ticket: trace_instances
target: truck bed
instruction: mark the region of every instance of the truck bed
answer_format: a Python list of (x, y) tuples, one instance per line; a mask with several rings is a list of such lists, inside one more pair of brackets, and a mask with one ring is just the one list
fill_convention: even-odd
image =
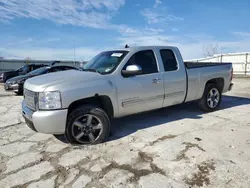
[(184, 62), (185, 65), (187, 69), (198, 68), (204, 67), (217, 66), (228, 65), (232, 63), (223, 63), (207, 62)]
[(194, 100), (196, 100), (202, 97), (207, 81), (214, 79), (223, 79), (223, 86), (222, 93), (228, 91), (229, 86), (231, 82), (232, 68), (232, 63), (228, 63), (202, 62), (184, 62), (184, 63), (186, 67), (188, 83), (188, 89), (187, 93), (186, 102)]

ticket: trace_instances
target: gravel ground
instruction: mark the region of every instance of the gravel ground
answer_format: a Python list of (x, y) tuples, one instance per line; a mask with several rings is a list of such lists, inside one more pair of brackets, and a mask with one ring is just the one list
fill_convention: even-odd
[(63, 142), (62, 138), (56, 138), (51, 135), (35, 133), (25, 125), (21, 116), (21, 96), (16, 96), (11, 93), (6, 93), (0, 84), (0, 188), (17, 187), (40, 188), (67, 187), (80, 188), (84, 187), (107, 188), (113, 187), (118, 188), (170, 188), (201, 187), (230, 188), (250, 187), (250, 80), (244, 79), (234, 79), (235, 86), (233, 90), (223, 97), (221, 109), (212, 113), (202, 113), (196, 105), (192, 103), (176, 106), (115, 120), (113, 126), (112, 137), (105, 143), (94, 146), (72, 146)]

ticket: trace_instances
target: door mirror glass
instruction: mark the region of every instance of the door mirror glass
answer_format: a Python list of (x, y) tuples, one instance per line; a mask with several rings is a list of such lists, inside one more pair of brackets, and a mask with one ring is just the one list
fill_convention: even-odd
[(127, 66), (125, 70), (122, 70), (122, 74), (124, 77), (128, 77), (142, 74), (142, 70), (141, 66), (137, 65), (130, 65), (128, 66)]

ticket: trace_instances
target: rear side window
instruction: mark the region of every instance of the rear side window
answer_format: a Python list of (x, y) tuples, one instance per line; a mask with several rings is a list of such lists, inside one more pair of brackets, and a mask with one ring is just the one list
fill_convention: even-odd
[(28, 72), (32, 71), (36, 68), (35, 67), (34, 65), (30, 65), (29, 67), (28, 65)]
[(154, 53), (152, 50), (144, 50), (146, 51), (141, 51), (134, 54), (129, 60), (123, 69), (125, 70), (128, 65), (137, 65), (141, 66), (142, 70), (142, 74), (148, 74), (157, 73), (158, 71), (158, 69)]
[(45, 65), (36, 65), (35, 67), (36, 69), (39, 68), (43, 67)]
[(31, 66), (31, 70), (34, 70), (40, 68), (40, 66), (38, 65), (33, 65), (35, 66)]
[(172, 50), (167, 49), (165, 50), (160, 50), (161, 57), (163, 62), (164, 68), (166, 72), (169, 71), (174, 71), (178, 69), (178, 65), (174, 54)]

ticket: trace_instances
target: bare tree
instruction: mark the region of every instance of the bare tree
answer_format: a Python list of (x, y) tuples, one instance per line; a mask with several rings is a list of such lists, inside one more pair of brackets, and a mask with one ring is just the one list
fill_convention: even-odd
[(209, 44), (205, 46), (204, 47), (204, 56), (207, 57), (212, 57), (213, 55), (221, 53), (220, 52), (220, 48), (218, 44)]

